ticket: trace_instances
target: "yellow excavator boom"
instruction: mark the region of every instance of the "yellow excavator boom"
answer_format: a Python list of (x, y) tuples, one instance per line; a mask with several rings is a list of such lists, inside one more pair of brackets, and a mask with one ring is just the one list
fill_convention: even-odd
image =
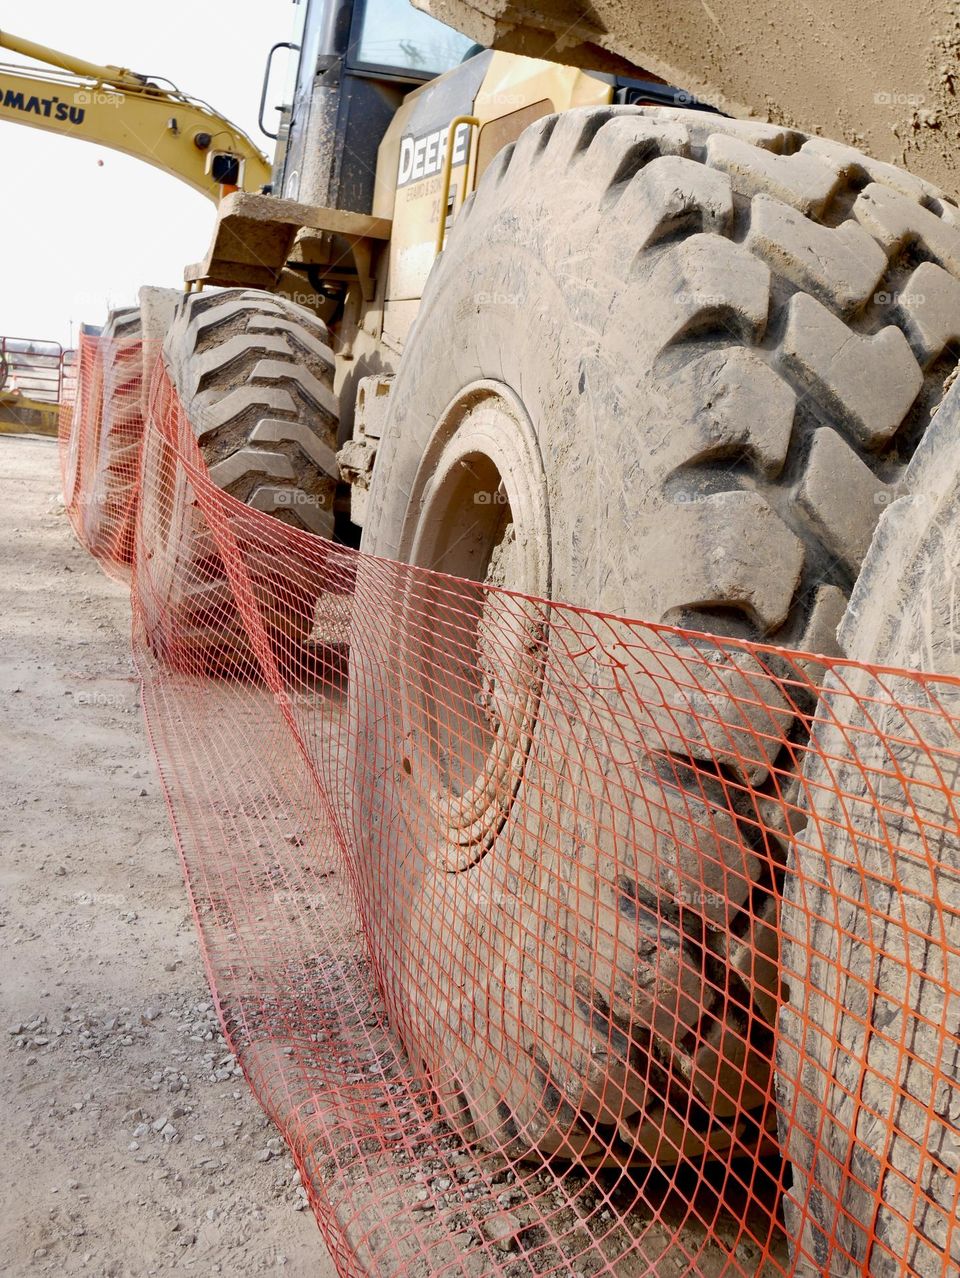
[(257, 192), (272, 179), (270, 164), (251, 139), (206, 104), (124, 68), (92, 63), (0, 30), (0, 47), (46, 64), (53, 69), (0, 65), (0, 119), (99, 144), (138, 158), (173, 175), (216, 202), (224, 189)]

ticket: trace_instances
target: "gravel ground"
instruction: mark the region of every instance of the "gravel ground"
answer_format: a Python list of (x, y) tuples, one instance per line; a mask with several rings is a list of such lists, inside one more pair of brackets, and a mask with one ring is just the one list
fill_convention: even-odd
[(191, 1270), (202, 1275), (273, 1272), (325, 1278), (335, 1273), (289, 1157), (234, 1066), (212, 1009), (161, 792), (143, 730), (130, 649), (127, 589), (109, 581), (75, 541), (60, 504), (56, 444), (3, 436), (0, 441), (0, 742), (0, 1052), (5, 1080), (0, 1107), (0, 1273), (134, 1276)]

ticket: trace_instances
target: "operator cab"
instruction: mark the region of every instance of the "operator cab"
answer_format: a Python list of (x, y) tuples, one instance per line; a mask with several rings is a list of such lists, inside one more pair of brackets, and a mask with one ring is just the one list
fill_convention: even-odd
[(482, 49), (471, 39), (417, 9), (407, 0), (301, 0), (302, 21), (298, 40), (291, 45), (299, 54), (290, 106), (282, 109), (273, 186), (274, 194), (308, 203), (367, 213), (372, 206), (378, 146), (407, 93), (456, 66)]
[[(299, 29), (294, 41), (275, 44), (268, 61), (261, 101), (261, 129), (277, 141), (272, 193), (304, 203), (364, 213), (373, 211), (379, 147), (406, 97), (429, 82), (470, 62), (441, 95), (460, 107), (449, 111), (447, 119), (471, 108), (472, 94), (479, 92), (483, 69), (474, 62), (486, 51), (470, 38), (414, 7), (410, 0), (298, 0)], [(585, 73), (608, 88), (606, 100), (626, 104), (655, 104), (709, 110), (714, 107), (643, 72), (638, 79), (592, 69)], [(283, 47), (299, 54), (276, 133), (271, 132), (262, 118), (273, 54)]]

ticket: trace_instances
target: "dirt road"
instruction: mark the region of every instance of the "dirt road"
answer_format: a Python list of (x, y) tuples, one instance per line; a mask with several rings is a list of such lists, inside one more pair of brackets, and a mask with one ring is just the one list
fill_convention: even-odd
[(143, 729), (129, 647), (129, 606), (125, 588), (108, 581), (74, 539), (60, 504), (56, 447), (53, 442), (0, 437), (0, 849), (0, 1053), (4, 1079), (0, 1107), (0, 1273), (133, 1276), (192, 1270), (200, 1275), (274, 1272), (324, 1278), (335, 1273), (288, 1156), (233, 1065), (214, 1018), (162, 797)]

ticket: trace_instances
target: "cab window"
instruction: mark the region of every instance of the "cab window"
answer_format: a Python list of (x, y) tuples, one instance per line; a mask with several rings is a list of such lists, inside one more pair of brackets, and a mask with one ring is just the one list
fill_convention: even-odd
[(470, 38), (415, 8), (408, 0), (365, 0), (358, 38), (352, 39), (348, 62), (355, 67), (389, 70), (418, 78), (429, 79), (458, 65), (475, 45)]

